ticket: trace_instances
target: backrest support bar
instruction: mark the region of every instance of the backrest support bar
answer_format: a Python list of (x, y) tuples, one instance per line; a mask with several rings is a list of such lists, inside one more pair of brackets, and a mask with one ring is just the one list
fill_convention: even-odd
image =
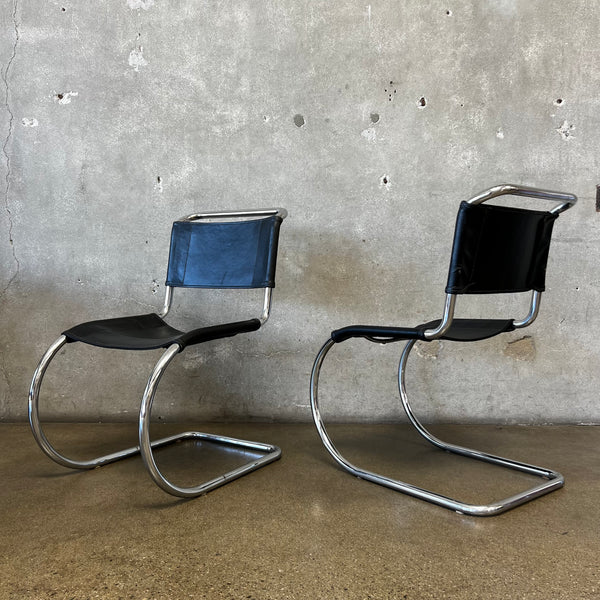
[(561, 203), (549, 211), (554, 214), (558, 214), (571, 207), (577, 202), (577, 197), (573, 194), (511, 184), (502, 184), (488, 189), (478, 194), (467, 201), (470, 204), (480, 204), (490, 199), (504, 195), (512, 195), (535, 198), (558, 202)]

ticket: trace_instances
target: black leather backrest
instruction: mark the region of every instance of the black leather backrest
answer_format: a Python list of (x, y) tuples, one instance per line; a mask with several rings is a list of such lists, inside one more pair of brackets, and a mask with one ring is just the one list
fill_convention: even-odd
[(167, 279), (165, 284), (176, 287), (227, 288), (251, 288), (274, 287), (279, 231), (282, 220), (278, 215), (265, 218), (242, 221), (217, 222), (201, 221), (176, 221), (173, 225)]
[(544, 291), (546, 267), (553, 225), (558, 215), (546, 212), (484, 204), (472, 205), (462, 201), (458, 213), (446, 292), (456, 294), (524, 292), (529, 290)]

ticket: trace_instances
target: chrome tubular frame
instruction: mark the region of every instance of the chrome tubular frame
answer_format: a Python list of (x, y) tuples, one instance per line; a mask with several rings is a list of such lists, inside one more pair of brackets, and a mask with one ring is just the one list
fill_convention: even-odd
[(313, 418), (321, 440), (329, 453), (343, 469), (358, 477), (390, 488), (463, 514), (475, 516), (490, 516), (499, 514), (561, 487), (565, 484), (563, 476), (555, 471), (443, 442), (429, 433), (416, 417), (409, 404), (405, 386), (405, 369), (408, 356), (416, 341), (412, 340), (408, 341), (401, 355), (398, 378), (400, 395), (404, 409), (411, 423), (424, 438), (437, 447), (449, 452), (541, 477), (546, 481), (525, 491), (493, 503), (484, 505), (469, 504), (424, 489), (399, 480), (395, 480), (355, 466), (343, 457), (333, 443), (327, 432), (321, 416), (318, 401), (318, 381), (324, 359), (335, 342), (330, 338), (320, 349), (312, 369), (310, 395)]
[(286, 218), (288, 214), (287, 210), (283, 208), (274, 208), (270, 209), (255, 209), (231, 211), (194, 213), (183, 217), (179, 220), (186, 221), (191, 221), (205, 219), (228, 219), (233, 218), (256, 217), (278, 216), (282, 219)]
[(164, 318), (168, 313), (171, 307), (172, 300), (173, 294), (173, 287), (169, 286), (165, 286), (165, 297), (163, 307), (161, 311), (157, 314), (160, 318)]
[(539, 313), (540, 306), (542, 293), (534, 290), (532, 294), (530, 309), (528, 315), (524, 319), (517, 321), (513, 321), (513, 326), (516, 328), (522, 328), (530, 325), (534, 322), (537, 317)]
[(424, 330), (424, 336), (426, 339), (431, 340), (441, 337), (449, 328), (451, 326), (454, 315), (456, 300), (456, 294), (446, 294), (446, 300), (442, 319), (437, 328), (430, 330)]
[[(62, 334), (50, 347), (42, 358), (34, 374), (29, 393), (29, 419), (34, 438), (40, 447), (47, 456), (62, 466), (77, 469), (90, 469), (123, 459), (140, 453), (144, 463), (152, 479), (163, 490), (177, 497), (194, 497), (204, 494), (245, 474), (278, 459), (282, 452), (277, 446), (195, 431), (190, 431), (150, 441), (151, 408), (159, 381), (166, 369), (180, 349), (177, 344), (171, 345), (158, 361), (148, 381), (141, 404), (139, 418), (139, 445), (89, 460), (84, 461), (67, 458), (56, 450), (48, 440), (42, 428), (39, 412), (39, 399), (41, 384), (47, 368), (49, 364), (66, 342), (66, 337)], [(170, 482), (159, 470), (154, 459), (153, 449), (173, 443), (181, 440), (202, 440), (265, 453), (262, 457), (253, 460), (223, 475), (193, 487), (181, 487)]]
[(428, 497), (421, 496), (425, 499), (460, 513), (478, 516), (488, 516), (499, 514), (561, 487), (564, 485), (564, 477), (556, 471), (456, 445), (445, 443), (431, 434), (419, 421), (412, 410), (408, 400), (405, 383), (406, 364), (410, 353), (417, 340), (410, 340), (404, 347), (400, 360), (398, 374), (398, 384), (403, 407), (411, 423), (419, 433), (423, 437), (432, 444), (445, 451), (519, 471), (545, 479), (546, 481), (522, 492), (488, 505), (471, 505), (430, 492), (425, 492)]
[[(272, 304), (272, 292), (273, 288), (267, 287), (264, 290), (263, 306), (261, 316), (258, 318), (263, 326), (269, 318)], [(166, 286), (165, 297), (162, 310), (157, 315), (162, 318), (166, 317), (170, 310), (173, 296), (173, 287), (169, 286)]]
[(263, 308), (262, 313), (260, 318), (261, 326), (265, 324), (268, 319), (270, 315), (271, 308), (272, 302), (272, 292), (273, 288), (268, 287), (264, 289), (264, 293)]
[(478, 194), (467, 201), (470, 204), (476, 205), (496, 197), (503, 195), (513, 195), (526, 197), (537, 198), (553, 201), (561, 203), (549, 211), (553, 214), (558, 214), (572, 207), (577, 201), (577, 197), (572, 194), (531, 187), (508, 184), (502, 184), (488, 189)]

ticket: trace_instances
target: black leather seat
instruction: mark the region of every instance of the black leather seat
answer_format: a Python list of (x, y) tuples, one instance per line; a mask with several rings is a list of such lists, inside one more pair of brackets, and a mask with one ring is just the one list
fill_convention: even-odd
[[(337, 343), (341, 342), (353, 337), (361, 337), (379, 343), (387, 343), (410, 340), (419, 340), (426, 341), (425, 331), (438, 328), (442, 321), (438, 319), (418, 326), (414, 328), (355, 325), (346, 327), (331, 332), (331, 339)], [(480, 341), (502, 333), (514, 330), (513, 319), (453, 319), (449, 327), (439, 338), (456, 341)]]
[(199, 328), (186, 332), (180, 331), (170, 326), (160, 317), (154, 313), (149, 314), (86, 322), (78, 325), (63, 332), (69, 343), (77, 341), (96, 346), (106, 348), (132, 350), (146, 350), (162, 348), (167, 348), (173, 344), (177, 344), (182, 351), (187, 346), (258, 330), (261, 325), (260, 319), (254, 319)]

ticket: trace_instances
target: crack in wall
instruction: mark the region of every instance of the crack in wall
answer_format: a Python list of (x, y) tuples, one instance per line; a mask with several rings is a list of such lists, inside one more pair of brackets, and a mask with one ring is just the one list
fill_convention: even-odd
[(18, 0), (14, 0), (13, 5), (12, 19), (15, 37), (11, 55), (2, 74), (2, 79), (5, 89), (5, 108), (9, 116), (8, 128), (8, 132), (2, 147), (2, 151), (5, 161), (6, 167), (6, 171), (4, 193), (4, 202), (9, 224), (9, 239), (16, 270), (2, 291), (1, 295), (5, 294), (19, 273), (20, 271), (20, 263), (16, 254), (14, 246), (13, 231), (14, 224), (10, 207), (9, 197), (10, 193), (11, 163), (10, 155), (8, 151), (8, 146), (13, 135), (13, 131), (14, 115), (11, 109), (9, 101), (10, 95), (10, 87), (8, 79), (10, 70), (16, 57), (17, 48), (20, 38), (20, 34), (17, 19)]
[(8, 408), (10, 400), (13, 396), (11, 383), (8, 374), (4, 358), (7, 353), (3, 353), (2, 361), (0, 359), (0, 371), (2, 378), (6, 384), (6, 390), (0, 399), (0, 422), (4, 420), (8, 415)]

